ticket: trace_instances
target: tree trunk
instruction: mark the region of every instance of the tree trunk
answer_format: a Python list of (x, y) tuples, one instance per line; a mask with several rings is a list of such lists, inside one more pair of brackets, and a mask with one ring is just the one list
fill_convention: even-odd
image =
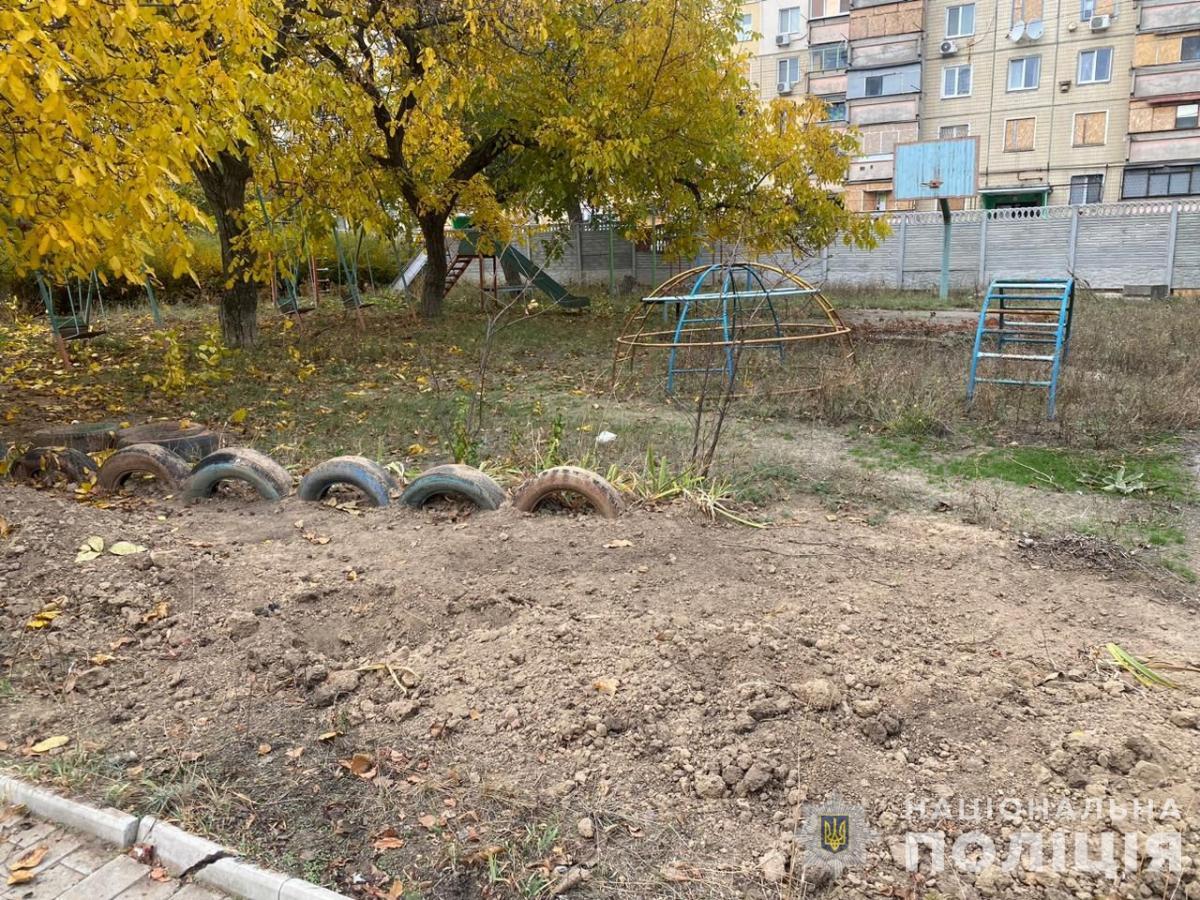
[(247, 188), (253, 172), (249, 164), (242, 156), (223, 150), (212, 162), (197, 165), (194, 170), (217, 225), (221, 253), (223, 286), (219, 312), (219, 319), (225, 346), (233, 348), (251, 348), (258, 340), (257, 308), (258, 302), (258, 283), (248, 276), (250, 267), (246, 249), (238, 246), (245, 233), (245, 212)]
[(446, 292), (447, 260), (447, 248), (445, 226), (449, 214), (447, 210), (423, 213), (419, 218), (427, 259), (421, 297), (421, 313), (424, 318), (438, 318), (442, 313), (443, 302)]

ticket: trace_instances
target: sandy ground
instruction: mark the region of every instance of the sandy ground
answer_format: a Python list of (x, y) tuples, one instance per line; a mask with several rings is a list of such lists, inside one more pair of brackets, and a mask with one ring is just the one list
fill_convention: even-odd
[[(292, 499), (275, 506), (221, 499), (187, 509), (169, 499), (126, 499), (100, 509), (64, 494), (1, 486), (0, 511), (12, 530), (0, 543), (0, 656), (9, 682), (0, 698), (0, 762), (127, 805), (151, 805), (280, 866), (363, 896), (450, 897), (533, 896), (1127, 897), (1200, 898), (1200, 674), (1168, 669), (1178, 688), (1146, 688), (1110, 663), (1107, 642), (1168, 664), (1200, 664), (1200, 604), (1195, 596), (1089, 544), (1043, 544), (961, 523), (953, 512), (892, 516), (881, 524), (797, 499), (784, 526), (761, 530), (707, 523), (686, 506), (634, 510), (612, 523), (586, 516), (370, 511), (357, 515)], [(1175, 832), (1184, 873), (1152, 871), (1136, 861), (1110, 876), (1077, 871), (1072, 836), (1063, 867), (1050, 864), (1052, 831), (1082, 832), (1086, 843), (1118, 831), (1116, 848)], [(833, 794), (861, 812), (874, 838), (835, 881), (820, 852), (795, 836)], [(1004, 866), (1010, 840), (1024, 830), (1046, 838), (1044, 871)], [(908, 869), (906, 832), (943, 832), (948, 842), (944, 871), (930, 858)], [(91, 536), (143, 545), (147, 551), (75, 563), (78, 546)], [(957, 866), (948, 848), (959, 834), (978, 830), (997, 844), (995, 861), (967, 853)], [(995, 813), (964, 820), (958, 803), (992, 799)], [(55, 734), (71, 740), (50, 755), (32, 753), (33, 744)], [(27, 624), (45, 609), (60, 612), (42, 629)]]

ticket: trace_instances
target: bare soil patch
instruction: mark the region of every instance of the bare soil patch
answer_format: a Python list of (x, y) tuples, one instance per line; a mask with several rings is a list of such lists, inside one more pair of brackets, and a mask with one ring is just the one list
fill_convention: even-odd
[[(8, 768), (128, 807), (168, 814), (265, 860), (362, 896), (433, 897), (550, 896), (698, 896), (963, 897), (1193, 897), (1200, 894), (1194, 861), (1200, 856), (1200, 681), (1178, 672), (1179, 690), (1147, 690), (1109, 664), (1102, 648), (1110, 640), (1141, 656), (1196, 664), (1200, 635), (1198, 602), (1123, 564), (1094, 570), (943, 515), (894, 515), (874, 527), (852, 509), (834, 513), (801, 499), (784, 526), (763, 530), (709, 524), (681, 506), (630, 512), (614, 522), (581, 515), (461, 514), (391, 508), (354, 514), (293, 499), (274, 505), (220, 499), (188, 508), (156, 498), (97, 509), (58, 493), (3, 486), (0, 507), (12, 531), (0, 541), (0, 761)], [(1183, 831), (1185, 877), (1133, 871), (1114, 883), (1097, 874), (905, 872), (903, 832), (956, 826), (905, 819), (909, 804), (941, 798), (1061, 800), (1174, 803), (1180, 813), (1132, 829)], [(791, 837), (806, 806), (834, 794), (861, 805), (877, 834), (866, 863), (824, 888)], [(147, 552), (74, 563), (77, 547), (92, 535), (145, 545)], [(989, 832), (1002, 850), (1014, 823), (995, 819), (960, 826)], [(63, 733), (72, 741), (54, 756), (32, 754), (33, 743)], [(51, 602), (60, 613), (43, 629), (26, 624)], [(1095, 831), (1116, 827), (1103, 819), (1080, 826)]]

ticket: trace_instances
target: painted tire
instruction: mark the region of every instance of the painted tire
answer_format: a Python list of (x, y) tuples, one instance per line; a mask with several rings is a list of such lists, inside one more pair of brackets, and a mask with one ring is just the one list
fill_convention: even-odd
[(189, 477), (192, 468), (180, 456), (160, 445), (143, 443), (131, 445), (118, 450), (105, 460), (99, 471), (98, 482), (106, 491), (118, 492), (133, 474), (149, 474), (163, 486), (176, 491)]
[(594, 472), (576, 466), (559, 466), (544, 471), (524, 481), (514, 492), (513, 505), (521, 511), (532, 513), (548, 498), (566, 492), (575, 493), (585, 498), (598, 514), (606, 518), (617, 518), (622, 506), (620, 495), (611, 483)]
[(505, 500), (505, 492), (493, 479), (478, 469), (463, 464), (447, 464), (434, 467), (422, 473), (407, 486), (400, 499), (402, 503), (414, 508), (421, 508), (432, 499), (440, 496), (468, 500), (481, 510), (497, 510)]
[(85, 483), (98, 474), (98, 467), (91, 457), (79, 450), (72, 448), (38, 447), (29, 450), (13, 461), (10, 468), (10, 474), (13, 478), (45, 484), (53, 484), (60, 481), (71, 483)]
[(116, 447), (123, 448), (137, 444), (149, 443), (161, 446), (190, 461), (198, 460), (216, 451), (220, 444), (219, 436), (202, 425), (194, 424), (183, 426), (176, 422), (155, 422), (122, 429), (116, 433)]
[(390, 491), (395, 485), (390, 473), (381, 465), (365, 457), (349, 455), (332, 458), (316, 466), (302, 478), (298, 490), (299, 499), (311, 502), (320, 502), (335, 485), (347, 485), (359, 491), (370, 505), (377, 507), (387, 506), (390, 502)]
[(63, 447), (75, 449), (88, 454), (109, 450), (116, 446), (116, 436), (119, 425), (114, 422), (101, 422), (97, 423), (79, 423), (40, 429), (31, 436), (33, 444), (38, 447)]
[(277, 501), (287, 496), (291, 489), (291, 477), (285, 469), (265, 454), (249, 448), (228, 448), (209, 454), (194, 466), (184, 488), (184, 499), (188, 501), (211, 496), (220, 482), (228, 480), (238, 480), (250, 484), (263, 499)]

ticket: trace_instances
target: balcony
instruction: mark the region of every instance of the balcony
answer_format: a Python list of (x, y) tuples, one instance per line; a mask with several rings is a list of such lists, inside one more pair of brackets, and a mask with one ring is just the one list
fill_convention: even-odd
[(1184, 97), (1200, 93), (1200, 62), (1189, 61), (1187, 62), (1135, 70), (1132, 96), (1137, 99), (1173, 97), (1177, 96)]
[(1142, 0), (1139, 32), (1165, 32), (1185, 29), (1200, 26), (1200, 4), (1193, 0)]

